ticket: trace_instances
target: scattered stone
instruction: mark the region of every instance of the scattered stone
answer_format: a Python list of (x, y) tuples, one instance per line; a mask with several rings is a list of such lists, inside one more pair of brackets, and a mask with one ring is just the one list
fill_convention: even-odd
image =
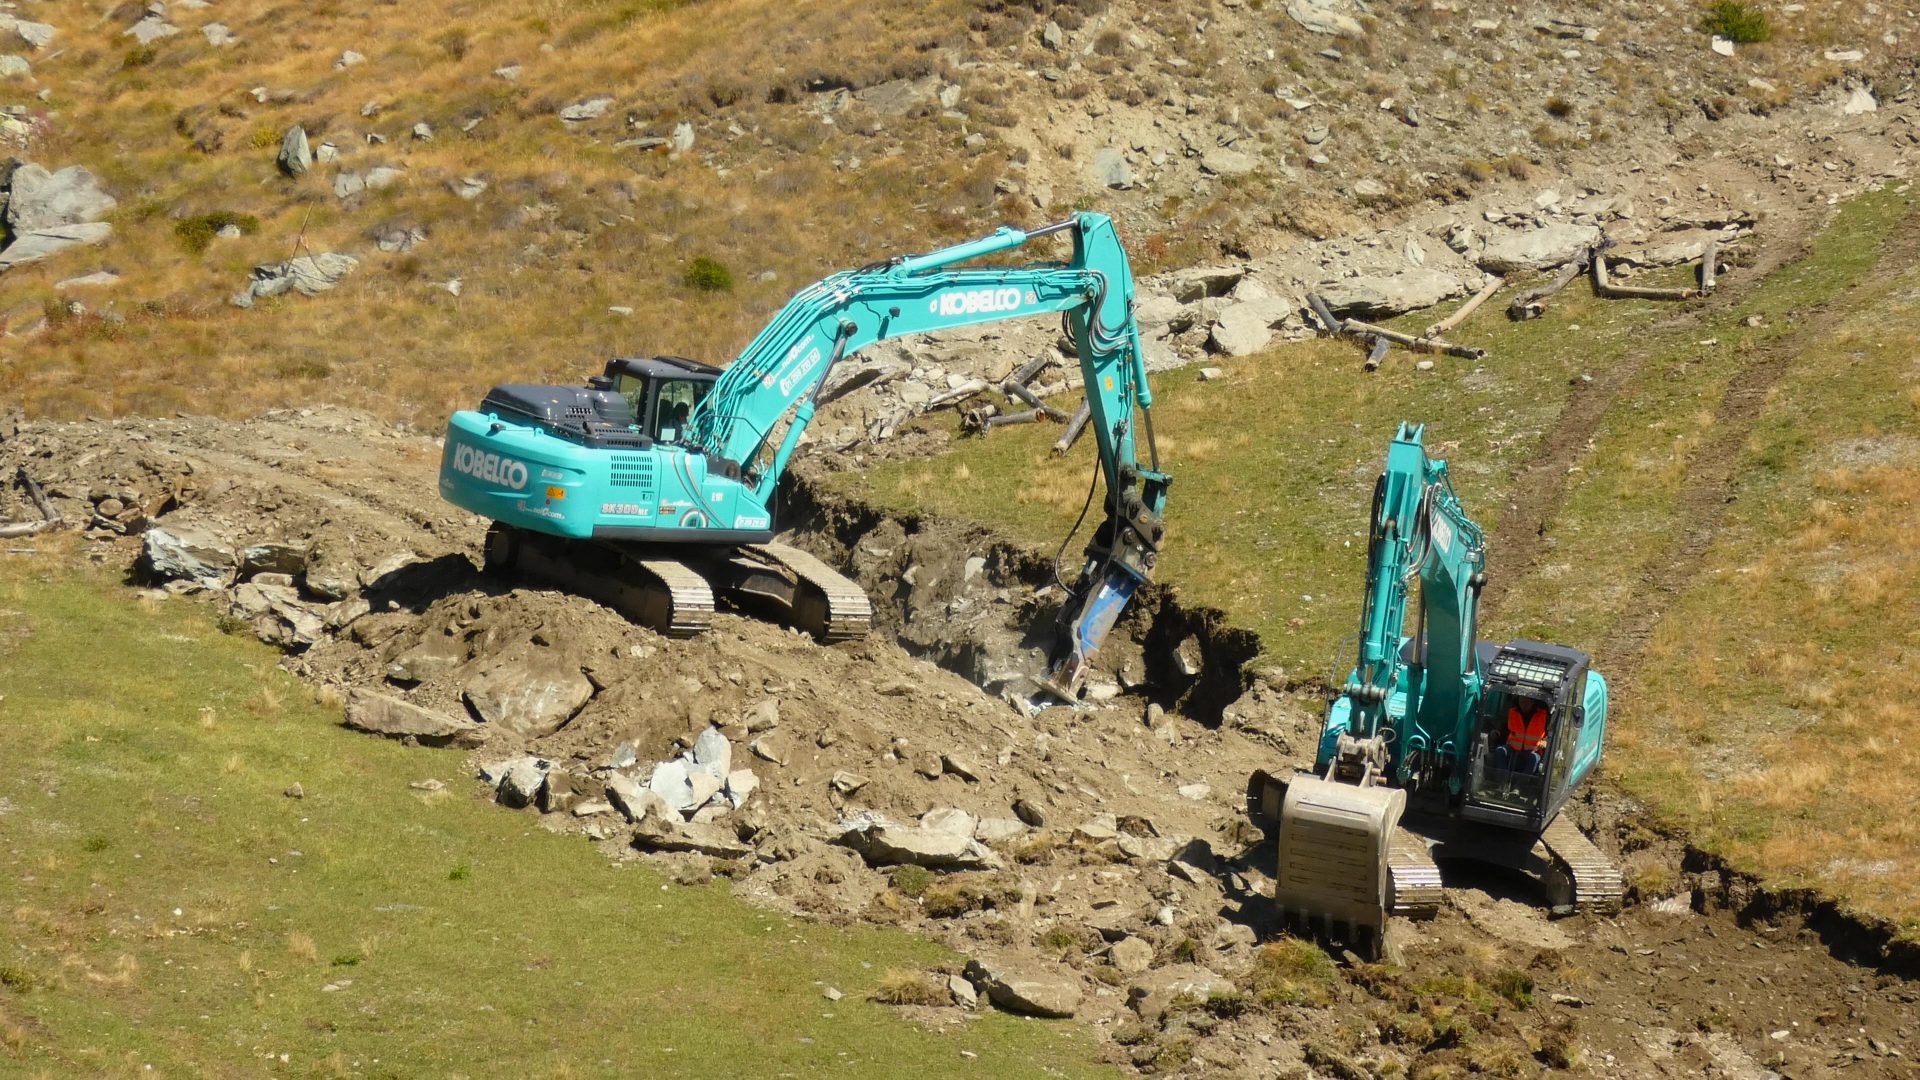
[(1092, 844), (1098, 844), (1104, 841), (1116, 839), (1119, 834), (1115, 815), (1108, 813), (1101, 813), (1075, 827), (1073, 835), (1076, 841)]
[(8, 16), (0, 16), (0, 26), (10, 25), (14, 32), (24, 41), (37, 50), (49, 47), (58, 32), (52, 25), (22, 20)]
[(1201, 381), (1216, 381), (1225, 377), (1224, 370), (1218, 367), (1203, 367), (1198, 370), (1198, 376)]
[(361, 54), (352, 50), (344, 50), (333, 66), (336, 71), (363, 63), (366, 58)]
[(107, 271), (98, 271), (93, 273), (59, 281), (54, 286), (57, 291), (64, 291), (75, 288), (102, 287), (109, 286), (119, 283), (120, 275)]
[(1876, 111), (1878, 107), (1877, 99), (1866, 85), (1855, 85), (1850, 90), (1848, 96), (1841, 108), (1842, 115), (1859, 115)]
[(339, 160), (339, 148), (333, 142), (324, 142), (314, 149), (314, 159), (316, 163), (324, 164), (333, 163)]
[(750, 741), (748, 749), (755, 756), (778, 766), (784, 766), (787, 761), (775, 741), (770, 738), (764, 737)]
[(648, 787), (652, 792), (675, 810), (684, 813), (695, 809), (705, 800), (696, 796), (691, 774), (686, 761), (677, 758), (656, 764), (649, 780)]
[(915, 756), (914, 767), (915, 772), (928, 780), (938, 780), (944, 773), (944, 767), (940, 755), (932, 752), (926, 752)]
[(972, 839), (975, 834), (978, 822), (974, 815), (958, 808), (946, 807), (930, 810), (920, 818), (919, 825), (923, 829), (955, 835)]
[(874, 812), (868, 811), (842, 823), (842, 832), (836, 842), (853, 849), (872, 865), (894, 865), (905, 863), (941, 869), (991, 869), (1001, 865), (998, 856), (973, 838), (970, 831), (964, 834), (921, 826), (901, 826)]
[(1018, 819), (1033, 828), (1044, 828), (1047, 819), (1044, 810), (1039, 806), (1025, 799), (1016, 799), (1012, 805), (1012, 809)]
[(510, 82), (517, 81), (522, 70), (521, 66), (517, 64), (510, 64), (494, 69), (493, 74), (498, 77)]
[(1203, 171), (1219, 176), (1241, 176), (1253, 172), (1259, 165), (1258, 159), (1251, 155), (1232, 149), (1221, 147), (1209, 150), (1202, 154), (1199, 164)]
[(14, 55), (0, 55), (0, 78), (23, 77), (31, 77), (31, 64), (25, 57)]
[(1374, 315), (1394, 315), (1431, 307), (1468, 291), (1461, 281), (1451, 275), (1429, 268), (1411, 268), (1390, 274), (1366, 275), (1321, 283), (1315, 290), (1336, 314), (1356, 313)]
[(1330, 128), (1325, 125), (1313, 125), (1303, 133), (1302, 138), (1309, 145), (1319, 145), (1325, 142), (1330, 136)]
[(691, 851), (717, 858), (737, 858), (748, 854), (753, 850), (741, 842), (731, 829), (709, 823), (691, 823), (679, 820), (678, 816), (651, 812), (634, 824), (633, 842), (636, 846), (653, 850), (676, 851)]
[(382, 190), (395, 184), (405, 176), (405, 170), (399, 167), (387, 166), (375, 166), (366, 172), (364, 182), (367, 190)]
[(304, 790), (303, 786), (300, 782), (296, 782), (283, 789), (283, 796), (292, 799), (304, 799)]
[(377, 228), (374, 233), (376, 245), (381, 251), (389, 253), (402, 253), (410, 251), (428, 239), (428, 234), (424, 228), (417, 226), (388, 225)]
[(1064, 45), (1064, 33), (1057, 22), (1050, 20), (1044, 26), (1041, 33), (1041, 42), (1044, 47), (1053, 51), (1060, 51)]
[(835, 988), (829, 986), (824, 989), (823, 995), (828, 1001), (836, 1002), (842, 999), (844, 995)]
[(954, 1004), (965, 1009), (977, 1009), (978, 999), (978, 992), (972, 983), (962, 975), (954, 974), (947, 977), (947, 988)]
[(237, 43), (238, 39), (224, 23), (215, 22), (202, 25), (201, 31), (210, 46), (217, 47), (226, 47)]
[(1557, 223), (1530, 230), (1494, 229), (1475, 260), (1482, 270), (1498, 274), (1507, 274), (1522, 271), (1551, 269), (1571, 261), (1599, 241), (1602, 232), (1597, 226), (1565, 223)]
[(448, 183), (450, 190), (460, 198), (469, 201), (477, 198), (487, 190), (489, 184), (485, 180), (473, 177), (464, 177)]
[(463, 687), (462, 696), (484, 722), (495, 724), (525, 737), (538, 738), (550, 735), (565, 725), (593, 694), (593, 685), (562, 650), (541, 648), (528, 643), (509, 648), (486, 663)]
[(1138, 937), (1128, 937), (1112, 945), (1109, 954), (1109, 958), (1114, 967), (1122, 973), (1128, 975), (1137, 975), (1145, 972), (1150, 968), (1154, 955), (1154, 949), (1151, 944)]
[(1274, 327), (1292, 315), (1293, 304), (1275, 297), (1233, 303), (1222, 310), (1210, 333), (1210, 341), (1220, 352), (1233, 357), (1247, 356), (1265, 349), (1272, 341)]
[(436, 778), (430, 778), (411, 782), (408, 785), (410, 790), (420, 791), (429, 793), (443, 790), (445, 786), (444, 782)]
[(434, 131), (429, 123), (422, 121), (413, 125), (410, 133), (412, 138), (416, 141), (429, 142), (434, 138)]
[(571, 814), (576, 817), (588, 817), (612, 812), (614, 808), (607, 802), (599, 800), (588, 800), (575, 803), (571, 809)]
[(691, 123), (683, 121), (675, 125), (669, 139), (670, 153), (683, 153), (691, 149), (695, 143), (695, 131)]
[(161, 527), (148, 528), (142, 535), (142, 550), (136, 562), (136, 570), (144, 580), (154, 584), (175, 580), (190, 580), (209, 587), (222, 587), (230, 577), (235, 564), (235, 556), (232, 549), (208, 533), (195, 529), (177, 526)]
[(1731, 57), (1735, 55), (1735, 45), (1732, 40), (1715, 34), (1711, 40), (1710, 45), (1711, 51), (1722, 56)]
[(756, 774), (751, 769), (738, 769), (730, 772), (727, 776), (724, 789), (724, 793), (734, 809), (738, 809), (745, 805), (746, 801), (757, 788), (759, 782)]
[(247, 289), (229, 301), (236, 307), (251, 308), (256, 299), (280, 295), (291, 290), (310, 297), (335, 288), (343, 278), (358, 267), (359, 261), (351, 256), (328, 252), (255, 267)]
[(1203, 783), (1195, 783), (1180, 786), (1177, 790), (1180, 796), (1187, 799), (1197, 801), (1205, 800), (1211, 793), (1210, 785)]
[(1352, 38), (1362, 38), (1367, 35), (1361, 23), (1343, 10), (1347, 5), (1341, 0), (1288, 0), (1286, 11), (1293, 20), (1309, 31), (1325, 35)]
[(156, 41), (179, 33), (178, 27), (166, 22), (164, 18), (156, 15), (148, 15), (137, 22), (121, 35), (134, 37), (142, 45), (149, 45)]
[(313, 162), (307, 134), (302, 126), (296, 124), (288, 129), (281, 142), (276, 164), (289, 176), (297, 177), (307, 172)]
[(117, 201), (100, 187), (99, 180), (88, 170), (76, 164), (54, 171), (32, 163), (21, 165), (12, 172), (4, 205), (6, 224), (16, 236), (38, 231), (96, 222), (117, 206)]
[(1650, 909), (1656, 913), (1679, 916), (1690, 916), (1694, 914), (1691, 904), (1691, 897), (1686, 895), (1678, 895), (1660, 899), (1651, 904)]
[(1092, 172), (1097, 182), (1104, 187), (1114, 189), (1123, 190), (1132, 187), (1131, 168), (1122, 150), (1108, 147), (1097, 150), (1092, 159)]
[(516, 759), (502, 773), (497, 790), (498, 802), (513, 808), (523, 808), (533, 804), (545, 780), (546, 770), (540, 760), (530, 756), (523, 756)]
[(1824, 52), (1824, 59), (1831, 62), (1850, 63), (1856, 63), (1865, 59), (1865, 51), (1858, 49), (1849, 49), (1843, 50), (1831, 49)]
[(834, 791), (843, 796), (851, 796), (869, 783), (868, 777), (842, 770), (833, 774), (829, 781), (829, 785)]
[(608, 776), (604, 784), (604, 792), (607, 802), (630, 821), (636, 822), (657, 808), (661, 811), (671, 813), (672, 809), (661, 797), (626, 774), (615, 772)]
[(966, 976), (997, 1006), (1010, 1012), (1046, 1018), (1071, 1018), (1078, 1009), (1082, 995), (1078, 982), (1065, 976), (1048, 972), (1024, 972), (993, 962), (971, 959), (966, 966)]
[(746, 718), (746, 730), (752, 734), (761, 734), (776, 729), (780, 723), (778, 700), (768, 696), (757, 703)]
[(969, 760), (956, 754), (948, 753), (941, 755), (940, 761), (945, 772), (953, 774), (961, 778), (965, 782), (974, 783), (979, 781), (981, 770)]
[(45, 228), (25, 233), (16, 233), (14, 241), (0, 252), (0, 272), (18, 265), (35, 262), (71, 248), (102, 243), (111, 236), (112, 226), (107, 221)]
[(471, 748), (485, 743), (488, 731), (469, 718), (429, 710), (392, 696), (357, 688), (349, 691), (343, 717), (343, 725), (365, 732), (399, 738), (412, 738), (426, 745)]
[(604, 115), (615, 100), (609, 96), (598, 96), (560, 109), (558, 115), (563, 122), (570, 124), (582, 123), (596, 119)]
[(1206, 968), (1191, 964), (1175, 964), (1146, 974), (1133, 981), (1128, 992), (1129, 1004), (1144, 1021), (1157, 1022), (1179, 997), (1204, 1001), (1214, 994), (1230, 991), (1234, 987), (1231, 981)]
[(1245, 277), (1245, 270), (1240, 267), (1197, 267), (1179, 271), (1171, 275), (1169, 283), (1173, 298), (1183, 304), (1192, 303), (1208, 297), (1223, 297), (1232, 292)]
[(575, 804), (579, 797), (572, 774), (560, 769), (551, 769), (537, 795), (537, 806), (542, 813), (557, 813), (567, 811)]
[(1022, 822), (1011, 818), (992, 817), (979, 819), (974, 831), (974, 838), (984, 843), (996, 843), (1024, 835), (1029, 828)]

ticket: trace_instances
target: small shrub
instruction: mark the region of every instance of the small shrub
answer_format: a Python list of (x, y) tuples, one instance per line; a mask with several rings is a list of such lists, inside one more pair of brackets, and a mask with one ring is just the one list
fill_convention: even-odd
[(1111, 1037), (1116, 1044), (1124, 1046), (1135, 1046), (1150, 1043), (1154, 1040), (1156, 1034), (1154, 1030), (1141, 1023), (1129, 1022), (1116, 1027)]
[(1475, 159), (1469, 159), (1461, 162), (1458, 167), (1460, 174), (1465, 178), (1475, 183), (1484, 183), (1492, 179), (1494, 172), (1494, 166), (1491, 162)]
[(1125, 44), (1124, 36), (1118, 30), (1109, 29), (1097, 36), (1093, 45), (1094, 52), (1102, 56), (1116, 56), (1122, 51)]
[(15, 992), (24, 993), (32, 989), (34, 982), (33, 976), (26, 969), (11, 965), (0, 965), (0, 985)]
[(1197, 962), (1199, 944), (1194, 938), (1187, 936), (1176, 942), (1171, 951), (1172, 958), (1177, 963), (1189, 964)]
[(1016, 862), (1029, 865), (1045, 860), (1057, 846), (1057, 838), (1051, 833), (1039, 833), (1015, 846), (1012, 853)]
[(706, 292), (727, 292), (733, 289), (733, 278), (729, 269), (719, 261), (703, 256), (694, 259), (687, 267), (683, 280), (685, 285), (697, 291)]
[(264, 150), (278, 146), (282, 139), (282, 133), (270, 127), (258, 127), (251, 132), (248, 140), (251, 147), (256, 150)]
[(331, 962), (333, 966), (349, 967), (359, 965), (363, 958), (359, 953), (345, 953), (334, 956)]
[(123, 57), (122, 70), (130, 70), (150, 65), (154, 62), (157, 55), (156, 49), (150, 45), (142, 45), (131, 50)]
[(909, 1005), (940, 1006), (948, 1004), (950, 999), (947, 989), (925, 973), (895, 969), (886, 973), (870, 1000), (883, 1004), (901, 1006)]
[(972, 910), (997, 907), (1018, 900), (1019, 886), (1006, 876), (998, 874), (961, 874), (953, 875), (929, 887), (921, 898), (922, 908), (930, 918), (955, 918)]
[(111, 839), (102, 834), (91, 834), (84, 839), (81, 846), (84, 851), (91, 853), (98, 853), (107, 849), (111, 844)]
[(451, 28), (435, 36), (432, 41), (449, 58), (457, 61), (465, 58), (470, 48), (470, 41), (465, 31), (459, 28)]
[(252, 215), (228, 211), (216, 211), (211, 213), (181, 220), (175, 224), (175, 236), (189, 252), (195, 254), (203, 253), (211, 244), (221, 229), (231, 226), (236, 227), (245, 235), (253, 235), (259, 231), (259, 220)]
[(448, 874), (448, 880), (453, 881), (461, 881), (468, 880), (471, 876), (471, 870), (469, 865), (465, 864), (459, 864), (452, 868)]
[(1545, 105), (1546, 111), (1555, 118), (1565, 119), (1573, 115), (1576, 110), (1575, 105), (1565, 98), (1558, 95), (1550, 96)]
[(894, 869), (891, 878), (892, 887), (905, 896), (916, 899), (922, 897), (937, 879), (937, 875), (927, 868), (912, 864), (902, 864)]
[(1239, 1017), (1252, 1007), (1251, 997), (1244, 992), (1233, 990), (1211, 992), (1202, 1006), (1207, 1012), (1221, 1019), (1231, 1019)]
[(1769, 41), (1772, 36), (1770, 21), (1765, 11), (1742, 0), (1717, 0), (1710, 6), (1702, 27), (1708, 33), (1726, 38), (1737, 43), (1750, 44)]

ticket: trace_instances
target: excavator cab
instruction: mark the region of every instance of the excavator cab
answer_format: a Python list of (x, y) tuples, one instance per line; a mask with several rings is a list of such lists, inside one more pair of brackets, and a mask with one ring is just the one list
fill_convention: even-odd
[(689, 359), (671, 356), (660, 356), (646, 359), (618, 358), (609, 361), (603, 374), (595, 382), (619, 393), (627, 402), (632, 425), (648, 438), (659, 443), (673, 444), (682, 440), (687, 431), (687, 421), (693, 410), (705, 397), (724, 370)]
[(1588, 655), (1576, 649), (1518, 640), (1498, 648), (1484, 664), (1479, 731), (1472, 752), (1469, 786), (1461, 812), (1467, 820), (1530, 830), (1542, 829), (1553, 818), (1586, 768), (1576, 769), (1584, 743), (1590, 743), (1596, 757), (1599, 739), (1585, 740), (1589, 680), (1599, 678), (1590, 672)]

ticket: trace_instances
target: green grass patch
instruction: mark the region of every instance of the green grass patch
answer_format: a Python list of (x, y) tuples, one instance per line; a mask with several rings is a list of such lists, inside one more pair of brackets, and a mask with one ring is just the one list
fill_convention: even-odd
[[(898, 931), (824, 928), (746, 906), (720, 886), (676, 887), (643, 865), (618, 865), (578, 838), (549, 834), (534, 816), (493, 806), (456, 753), (415, 748), (351, 733), (257, 642), (219, 632), (206, 608), (185, 601), (137, 602), (106, 575), (40, 556), (0, 556), (0, 722), (9, 750), (0, 760), (0, 879), (9, 882), (0, 935), (0, 1073), (28, 1075), (420, 1075), (897, 1076), (902, 1060), (924, 1075), (1098, 1075), (1082, 1031), (989, 1013), (943, 1033), (904, 1023), (870, 1000), (889, 970), (925, 971), (953, 959), (933, 943)], [(432, 797), (408, 788), (429, 775), (449, 783)], [(821, 983), (848, 995), (827, 1002)]]
[(692, 259), (683, 276), (684, 284), (698, 292), (729, 292), (733, 289), (734, 281), (731, 270), (724, 264), (715, 259), (703, 256)]
[(1271, 1005), (1325, 1005), (1330, 1003), (1338, 978), (1338, 970), (1331, 957), (1317, 945), (1309, 941), (1288, 937), (1260, 946), (1244, 979), (1247, 990), (1261, 1003)]

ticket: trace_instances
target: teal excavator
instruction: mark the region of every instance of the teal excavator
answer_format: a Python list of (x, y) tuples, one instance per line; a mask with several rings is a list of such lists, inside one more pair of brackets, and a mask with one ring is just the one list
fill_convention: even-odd
[[(837, 363), (879, 341), (999, 320), (1058, 313), (1077, 354), (1106, 490), (1105, 519), (1086, 547), (1084, 569), (1059, 616), (1059, 635), (1040, 686), (1057, 697), (1075, 697), (1094, 653), (1132, 595), (1150, 577), (1164, 536), (1163, 511), (1170, 478), (1158, 465), (1129, 264), (1109, 218), (1083, 212), (1064, 222), (1028, 231), (1004, 226), (987, 237), (927, 254), (897, 257), (831, 276), (797, 293), (725, 369), (677, 357), (616, 358), (583, 386), (502, 385), (491, 389), (478, 409), (456, 412), (449, 423), (438, 484), (444, 499), (493, 521), (483, 549), (488, 570), (517, 572), (600, 600), (665, 633), (686, 637), (706, 629), (717, 588), (737, 606), (767, 610), (828, 642), (864, 636), (871, 621), (871, 605), (859, 587), (807, 552), (775, 542), (778, 485)], [(1068, 263), (962, 266), (1060, 232), (1073, 240)], [(1144, 435), (1148, 461), (1137, 459), (1139, 435)]]
[[(1313, 771), (1284, 780), (1256, 772), (1248, 792), (1255, 817), (1280, 826), (1276, 905), (1284, 921), (1314, 928), (1379, 953), (1386, 951), (1389, 916), (1432, 917), (1442, 900), (1438, 858), (1471, 860), (1513, 869), (1536, 881), (1557, 914), (1618, 911), (1623, 890), (1620, 872), (1560, 810), (1600, 760), (1606, 719), (1607, 683), (1583, 651), (1521, 639), (1501, 645), (1478, 640), (1478, 601), (1486, 580), (1484, 535), (1463, 509), (1444, 462), (1427, 457), (1422, 426), (1400, 425), (1374, 490), (1356, 661), (1326, 713)], [(1418, 599), (1408, 626), (1410, 598)]]

